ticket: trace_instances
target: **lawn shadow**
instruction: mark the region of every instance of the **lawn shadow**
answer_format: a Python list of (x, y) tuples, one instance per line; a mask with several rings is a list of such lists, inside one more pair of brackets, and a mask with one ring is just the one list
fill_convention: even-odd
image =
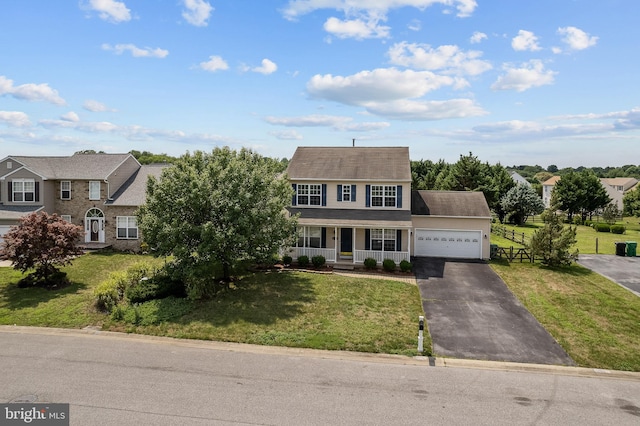
[(22, 288), (18, 287), (19, 278), (0, 288), (0, 301), (6, 301), (6, 309), (15, 310), (33, 307), (41, 303), (45, 303), (54, 299), (64, 297), (70, 294), (75, 294), (84, 289), (88, 286), (84, 283), (72, 282), (63, 288), (55, 289), (50, 289), (39, 287), (32, 287)]
[(305, 274), (284, 272), (279, 273), (271, 272), (269, 273), (257, 273), (244, 278), (236, 283), (231, 289), (219, 293), (213, 299), (200, 302), (193, 312), (181, 318), (178, 322), (187, 324), (193, 321), (201, 321), (210, 323), (216, 326), (223, 326), (242, 321), (249, 323), (264, 325), (272, 324), (279, 320), (292, 318), (302, 313), (306, 305), (312, 303), (317, 299), (310, 279)]

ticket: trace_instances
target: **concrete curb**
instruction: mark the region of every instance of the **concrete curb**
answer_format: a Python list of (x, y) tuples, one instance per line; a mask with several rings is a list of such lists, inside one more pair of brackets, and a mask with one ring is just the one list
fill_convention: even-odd
[(632, 372), (554, 365), (459, 359), (421, 356), (408, 357), (400, 355), (323, 350), (269, 346), (227, 342), (195, 340), (104, 331), (96, 327), (87, 327), (83, 329), (66, 329), (54, 328), (0, 325), (0, 333), (81, 337), (121, 340), (137, 340), (144, 343), (172, 345), (209, 350), (302, 357), (350, 361), (371, 362), (375, 363), (432, 367), (478, 369), (499, 371), (550, 374), (578, 377), (617, 379), (636, 381), (640, 382), (640, 372)]

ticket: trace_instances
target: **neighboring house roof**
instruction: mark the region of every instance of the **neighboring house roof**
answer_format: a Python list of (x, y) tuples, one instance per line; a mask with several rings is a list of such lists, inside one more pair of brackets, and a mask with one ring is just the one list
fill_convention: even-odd
[(530, 182), (528, 182), (525, 178), (515, 171), (509, 171), (509, 173), (513, 181), (517, 183), (522, 184), (529, 186), (531, 186)]
[(301, 208), (288, 207), (287, 209), (291, 215), (300, 214), (299, 220), (306, 225), (341, 226), (365, 226), (369, 227), (373, 226), (382, 228), (387, 226), (402, 227), (412, 227), (411, 216), (410, 211), (397, 209), (391, 210), (353, 209)]
[(108, 205), (123, 206), (139, 206), (145, 203), (146, 199), (146, 188), (148, 177), (153, 176), (159, 178), (163, 170), (170, 166), (165, 164), (142, 165), (122, 186), (113, 196), (113, 200), (109, 200), (104, 204)]
[(552, 176), (552, 177), (542, 183), (543, 186), (553, 186), (559, 181), (561, 177), (559, 176)]
[(312, 179), (317, 180), (345, 180), (394, 181), (411, 181), (411, 173), (408, 147), (298, 147), (290, 161), (287, 171), (288, 177), (292, 180)]
[(616, 178), (602, 178), (601, 181), (613, 187), (622, 186), (626, 192), (638, 183), (638, 180), (632, 177), (618, 177)]
[(44, 208), (43, 206), (9, 206), (0, 204), (0, 219), (7, 220), (17, 220), (28, 214), (33, 212), (38, 211)]
[(431, 191), (423, 190), (417, 191), (413, 190), (412, 194), (411, 215), (418, 215), (444, 216), (455, 217), (475, 217), (490, 218), (491, 214), (483, 192), (457, 191)]
[(74, 180), (97, 179), (105, 179), (121, 164), (128, 158), (131, 157), (131, 154), (73, 154), (75, 155), (64, 157), (58, 157), (44, 156), (40, 157), (32, 156), (10, 156), (10, 158), (22, 164), (26, 167), (47, 179), (63, 179)]

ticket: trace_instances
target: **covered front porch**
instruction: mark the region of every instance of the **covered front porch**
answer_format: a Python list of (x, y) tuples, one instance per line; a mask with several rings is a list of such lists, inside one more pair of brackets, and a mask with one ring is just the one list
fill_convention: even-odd
[(398, 263), (404, 260), (410, 261), (411, 245), (411, 229), (410, 213), (401, 211), (382, 211), (318, 209), (296, 209), (295, 213), (299, 213), (298, 225), (298, 235), (296, 246), (288, 249), (288, 254), (294, 259), (304, 255), (310, 259), (314, 256), (323, 255), (328, 263), (344, 263), (361, 264), (368, 258), (373, 258), (380, 264), (386, 259), (391, 259)]

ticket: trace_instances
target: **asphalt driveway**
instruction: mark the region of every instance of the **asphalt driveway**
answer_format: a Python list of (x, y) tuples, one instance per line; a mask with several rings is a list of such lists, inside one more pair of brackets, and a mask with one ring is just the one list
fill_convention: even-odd
[(580, 254), (578, 261), (579, 264), (605, 277), (630, 290), (638, 296), (640, 296), (640, 257), (627, 257), (611, 255), (586, 255)]
[(460, 358), (558, 365), (575, 365), (573, 361), (555, 340), (522, 305), (493, 270), (484, 262), (446, 260), (439, 258), (415, 258), (413, 264), (433, 345), (434, 355)]

